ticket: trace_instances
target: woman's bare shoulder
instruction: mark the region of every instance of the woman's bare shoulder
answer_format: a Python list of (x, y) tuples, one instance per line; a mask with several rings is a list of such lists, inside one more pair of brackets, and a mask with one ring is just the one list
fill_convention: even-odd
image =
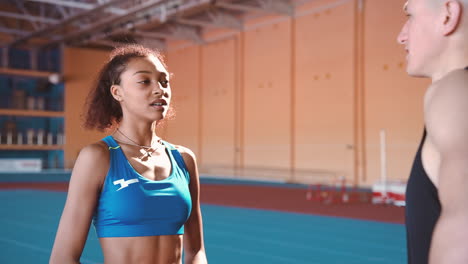
[[(78, 156), (73, 169), (72, 178), (79, 178), (88, 180), (92, 179), (102, 183), (109, 168), (110, 163), (110, 159), (109, 148), (106, 143), (102, 141), (99, 141), (88, 145), (82, 148)], [(99, 178), (95, 176), (100, 175)]]

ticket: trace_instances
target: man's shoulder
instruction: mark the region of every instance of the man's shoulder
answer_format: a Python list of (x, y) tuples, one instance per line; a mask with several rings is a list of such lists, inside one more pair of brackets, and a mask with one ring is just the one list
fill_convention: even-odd
[(462, 146), (461, 142), (467, 142), (468, 138), (468, 121), (466, 117), (468, 114), (468, 71), (464, 70), (456, 70), (451, 72), (438, 81), (431, 85), (433, 91), (425, 106), (425, 120), (428, 136), (437, 148), (439, 152), (443, 152), (447, 153)]

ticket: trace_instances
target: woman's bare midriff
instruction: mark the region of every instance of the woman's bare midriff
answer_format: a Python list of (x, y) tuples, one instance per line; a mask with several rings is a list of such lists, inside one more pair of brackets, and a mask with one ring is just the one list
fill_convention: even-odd
[(165, 236), (130, 237), (120, 237), (100, 238), (100, 241), (104, 256), (105, 264), (181, 264), (182, 254), (182, 235), (169, 235)]

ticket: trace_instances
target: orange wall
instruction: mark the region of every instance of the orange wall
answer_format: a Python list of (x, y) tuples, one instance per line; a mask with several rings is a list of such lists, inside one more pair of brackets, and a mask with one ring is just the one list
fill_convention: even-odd
[[(234, 158), (235, 142), (235, 92), (235, 41), (231, 39), (205, 45), (203, 48), (201, 71), (202, 71), (201, 77), (203, 81), (201, 88), (201, 94), (202, 98), (201, 105), (201, 145), (202, 143), (201, 153), (202, 161), (209, 166), (233, 166), (235, 162)], [(224, 61), (222, 65), (214, 64), (210, 62), (222, 57)]]
[(176, 144), (186, 146), (196, 153), (200, 152), (199, 136), (200, 134), (200, 95), (200, 83), (201, 63), (199, 47), (193, 46), (186, 49), (180, 49), (175, 52), (169, 52), (166, 57), (167, 61), (179, 61), (183, 63), (169, 64), (169, 71), (174, 73), (170, 81), (173, 95), (172, 100), (172, 104), (176, 114), (175, 118), (167, 122), (166, 128), (166, 132), (168, 140), (175, 139)]
[(100, 68), (108, 58), (108, 52), (97, 50), (74, 48), (65, 48), (63, 56), (63, 71), (65, 82), (65, 128), (66, 142), (64, 151), (65, 153), (65, 168), (72, 168), (81, 148), (90, 143), (95, 142), (106, 135), (95, 131), (90, 131), (82, 129), (82, 115), (85, 99)]
[(353, 131), (354, 71), (353, 54), (354, 50), (353, 41), (353, 27), (354, 15), (352, 1), (334, 8), (297, 18), (296, 61), (296, 77), (297, 81), (296, 106), (296, 165), (298, 169), (306, 170), (331, 172), (350, 178), (353, 174), (353, 144)]
[[(170, 44), (168, 54), (169, 69), (178, 77), (172, 82), (174, 94), (188, 99), (179, 101), (176, 121), (168, 125), (168, 137), (176, 143), (186, 144), (198, 155), (201, 170), (209, 173), (256, 176), (261, 167), (265, 176), (305, 182), (317, 180), (324, 181), (331, 175), (343, 176), (362, 185), (370, 185), (380, 177), (379, 131), (384, 128), (387, 134), (388, 160), (388, 173), (390, 179), (406, 179), (423, 128), (422, 111), (422, 96), (429, 81), (407, 77), (404, 68), (404, 50), (395, 40), (405, 18), (402, 9), (404, 0), (383, 0), (363, 1), (363, 13), (359, 13), (357, 0), (341, 1), (319, 0), (300, 7), (294, 19), (278, 16), (263, 17), (249, 21), (244, 32), (218, 31), (206, 32), (207, 44), (200, 46), (179, 42)], [(363, 25), (358, 24), (361, 17)]]
[(245, 167), (261, 167), (288, 168), (290, 164), (290, 142), (291, 96), (290, 89), (291, 80), (290, 61), (291, 43), (290, 39), (291, 31), (290, 20), (265, 26), (245, 33), (244, 48), (244, 91), (243, 95), (244, 105), (244, 113), (243, 117), (244, 127), (244, 158), (243, 162)]
[(397, 43), (396, 38), (406, 18), (401, 14), (404, 1), (371, 0), (367, 2), (365, 12), (366, 16), (365, 23), (366, 27), (365, 38), (365, 101), (366, 169), (366, 177), (359, 180), (371, 183), (379, 173), (379, 131), (385, 128), (387, 136), (388, 174), (391, 179), (406, 179), (408, 175), (423, 129), (423, 94), (430, 81), (426, 79), (417, 79), (408, 77), (405, 71), (405, 54), (402, 46)]

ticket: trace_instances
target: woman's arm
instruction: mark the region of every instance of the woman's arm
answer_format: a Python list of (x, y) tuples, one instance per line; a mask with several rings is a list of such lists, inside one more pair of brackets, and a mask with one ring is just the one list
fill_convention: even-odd
[(203, 239), (203, 230), (201, 210), (200, 209), (199, 194), (200, 186), (195, 154), (190, 150), (183, 147), (178, 147), (178, 149), (182, 155), (183, 158), (190, 175), (190, 182), (189, 187), (192, 200), (192, 209), (191, 214), (185, 225), (184, 243), (185, 259), (185, 264), (206, 264), (207, 262)]
[(109, 167), (109, 152), (105, 142), (100, 142), (88, 146), (82, 149), (75, 164), (70, 181), (69, 186), (66, 203), (62, 213), (50, 259), (50, 264), (64, 264), (79, 263), (83, 248), (85, 244), (93, 214), (99, 197), (99, 193)]

